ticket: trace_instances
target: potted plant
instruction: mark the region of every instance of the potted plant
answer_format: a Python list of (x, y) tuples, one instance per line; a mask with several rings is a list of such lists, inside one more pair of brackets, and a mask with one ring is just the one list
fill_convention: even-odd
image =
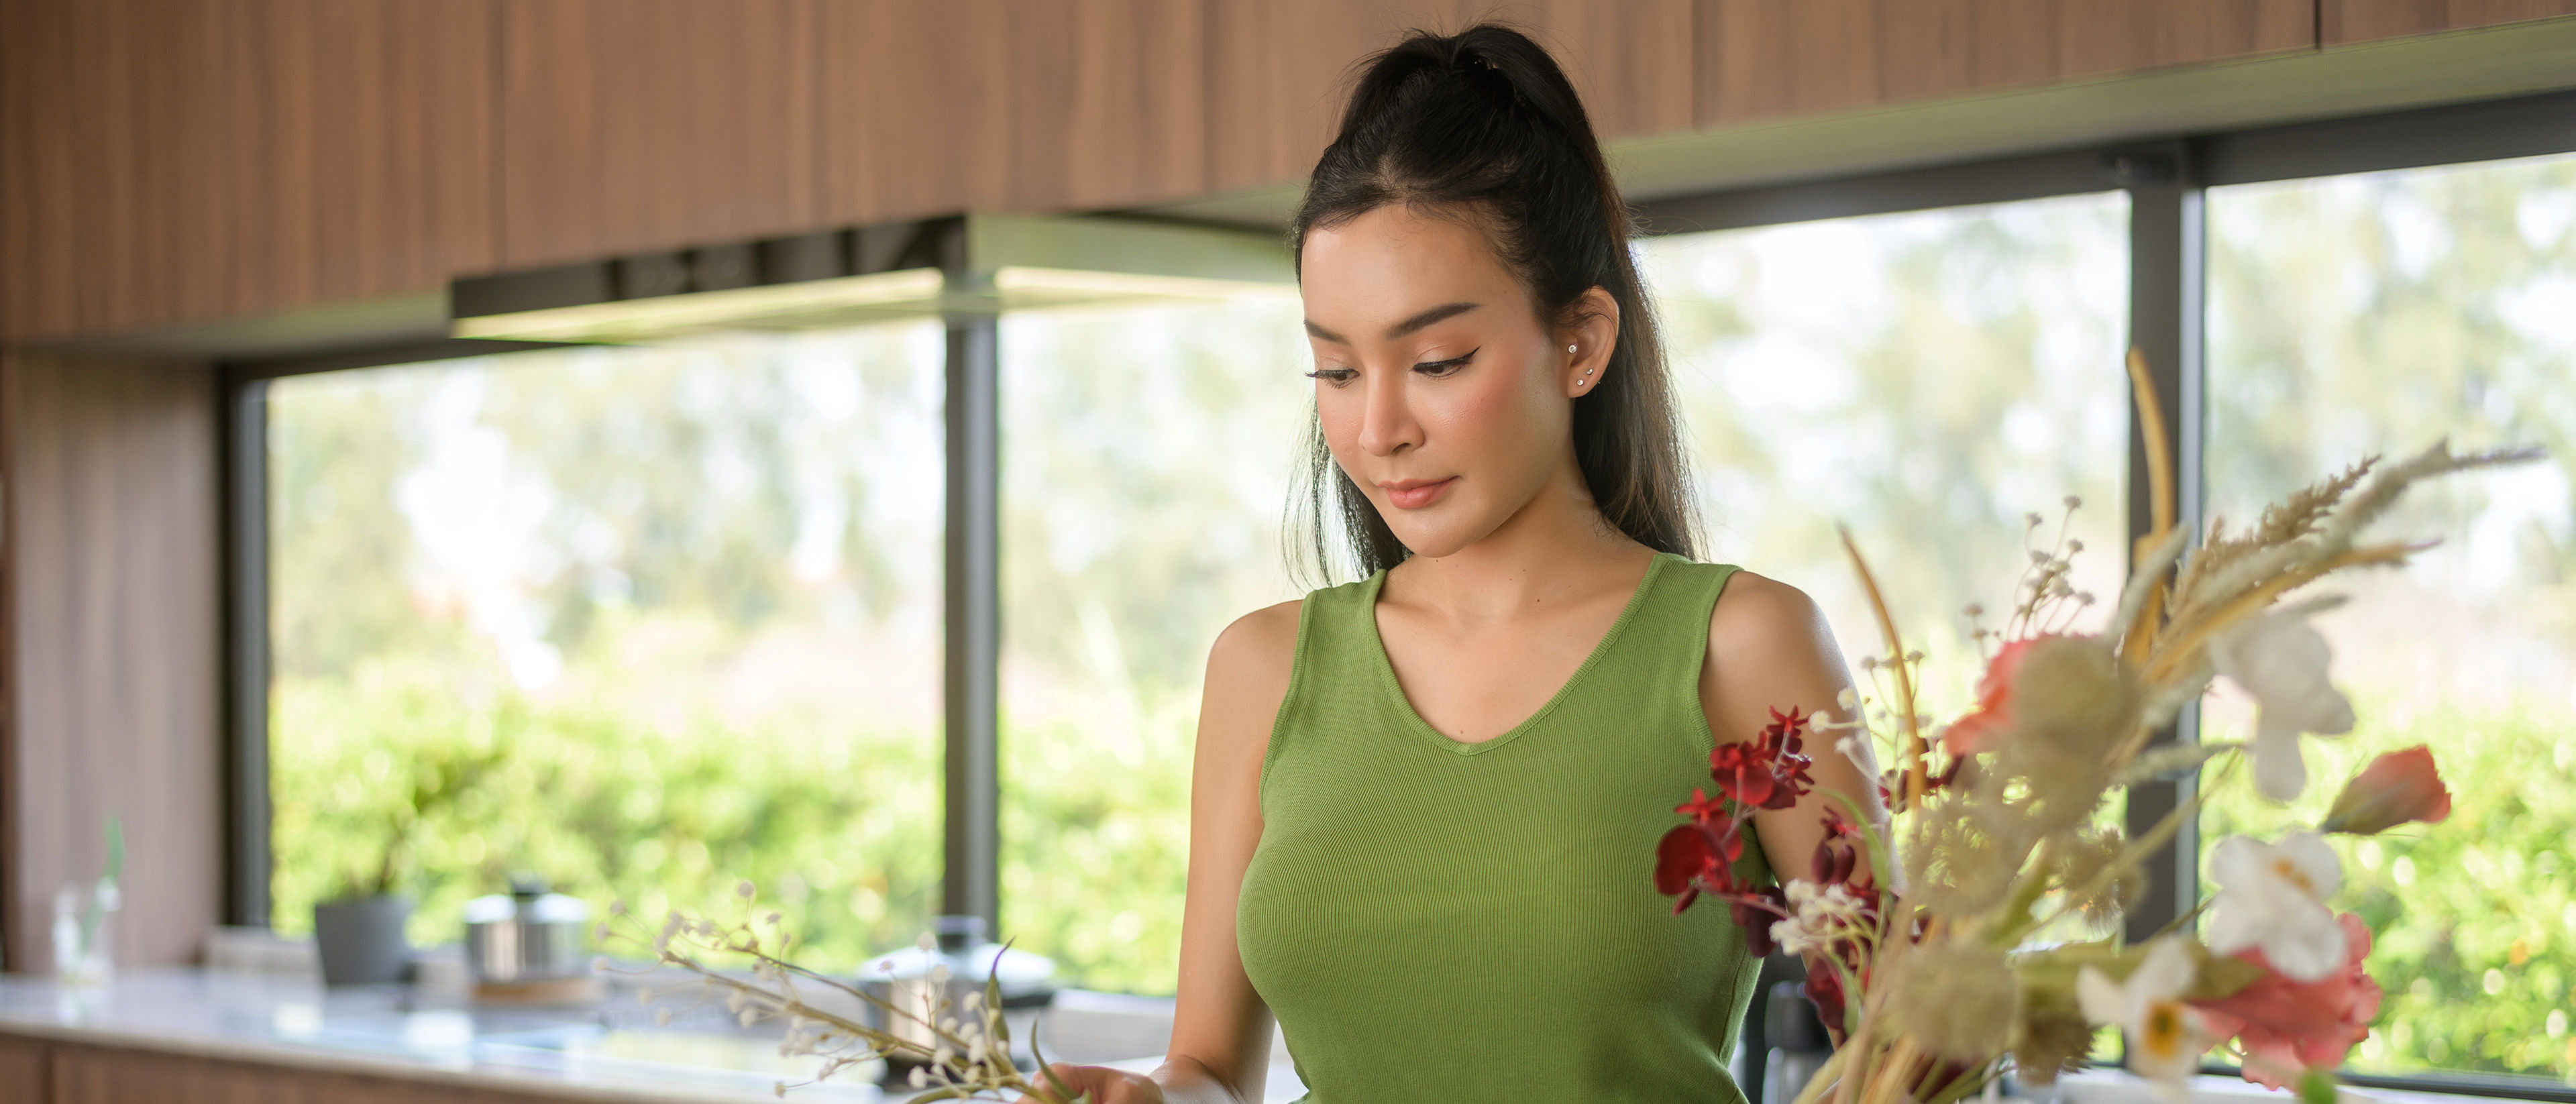
[(499, 764), (499, 753), (487, 748), (430, 745), (402, 759), (392, 778), (404, 787), (389, 801), (353, 815), (355, 830), (371, 834), (381, 845), (370, 850), (372, 864), (343, 872), (340, 891), (314, 905), (314, 932), (324, 983), (331, 985), (379, 984), (403, 980), (412, 958), (405, 930), (415, 902), (398, 891), (406, 874), (416, 873), (417, 839), (424, 826), (435, 822)]

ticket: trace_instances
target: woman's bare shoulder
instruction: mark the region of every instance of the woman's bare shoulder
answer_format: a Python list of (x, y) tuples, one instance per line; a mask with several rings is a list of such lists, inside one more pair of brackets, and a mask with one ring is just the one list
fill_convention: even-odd
[[(1302, 603), (1290, 601), (1267, 606), (1238, 618), (1220, 633), (1210, 651), (1205, 686), (1205, 710), (1243, 718), (1266, 718), (1275, 713), (1285, 696), (1294, 666)], [(1260, 731), (1267, 736), (1266, 722)]]
[[(1705, 689), (1716, 692), (1728, 687), (1775, 693), (1786, 686), (1807, 689), (1826, 684), (1838, 687), (1847, 681), (1843, 658), (1818, 604), (1799, 587), (1749, 571), (1739, 571), (1729, 580), (1711, 616)], [(1827, 689), (1824, 700), (1832, 701), (1832, 691)]]
[(1711, 648), (1732, 654), (1778, 648), (1784, 642), (1829, 632), (1819, 607), (1810, 596), (1796, 586), (1746, 570), (1739, 570), (1729, 579), (1711, 617)]

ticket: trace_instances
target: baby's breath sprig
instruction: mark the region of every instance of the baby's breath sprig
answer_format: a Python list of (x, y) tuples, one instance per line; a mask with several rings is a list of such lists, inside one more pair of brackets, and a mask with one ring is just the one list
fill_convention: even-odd
[[(745, 880), (736, 889), (743, 917), (728, 924), (671, 911), (656, 932), (618, 901), (610, 912), (632, 928), (621, 932), (604, 923), (599, 933), (603, 941), (622, 938), (652, 947), (655, 969), (677, 969), (694, 975), (703, 996), (722, 991), (724, 1007), (746, 1027), (764, 1020), (785, 1020), (781, 1056), (813, 1056), (822, 1060), (812, 1080), (774, 1085), (779, 1095), (881, 1059), (900, 1059), (912, 1064), (911, 1086), (931, 1090), (918, 1101), (1027, 1099), (1046, 1104), (1090, 1104), (1088, 1093), (1078, 1094), (1056, 1077), (1032, 1039), (1035, 1073), (1021, 1070), (1014, 1062), (996, 974), (954, 1003), (945, 996), (950, 978), (946, 965), (933, 966), (929, 1000), (908, 1008), (842, 980), (799, 965), (785, 957), (793, 939), (776, 911), (755, 918), (756, 886)], [(906, 1020), (925, 1029), (930, 1042), (918, 1042), (809, 1001), (801, 985), (815, 986), (876, 1009), (889, 1027)], [(748, 976), (710, 964), (710, 956), (749, 958)], [(650, 1004), (655, 991), (643, 989), (638, 999)], [(667, 1023), (668, 1008), (656, 1014)]]

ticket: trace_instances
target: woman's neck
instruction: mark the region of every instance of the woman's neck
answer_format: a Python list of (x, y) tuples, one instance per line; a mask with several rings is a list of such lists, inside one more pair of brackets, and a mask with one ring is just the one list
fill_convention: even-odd
[(1506, 622), (1571, 601), (1597, 597), (1604, 591), (1631, 592), (1654, 552), (1623, 533), (1602, 516), (1576, 468), (1569, 464), (1526, 504), (1488, 535), (1444, 558), (1415, 556), (1391, 571), (1380, 599), (1418, 607), (1442, 620), (1466, 626)]

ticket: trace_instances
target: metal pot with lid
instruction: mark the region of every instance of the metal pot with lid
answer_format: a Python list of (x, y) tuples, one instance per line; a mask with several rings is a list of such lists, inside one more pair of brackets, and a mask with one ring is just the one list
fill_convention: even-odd
[(512, 875), (510, 892), (477, 898), (465, 905), (467, 960), (477, 983), (524, 983), (587, 978), (591, 970), (584, 944), (590, 915), (588, 906), (578, 899), (550, 892), (544, 879), (528, 875)]
[(919, 946), (875, 957), (863, 968), (859, 978), (868, 993), (912, 1014), (895, 1016), (873, 1006), (868, 1010), (874, 1025), (900, 1039), (930, 1047), (937, 1043), (931, 1026), (944, 1002), (951, 1015), (964, 1005), (966, 993), (983, 991), (989, 978), (995, 980), (1005, 1009), (1045, 1007), (1055, 997), (1054, 963), (1047, 957), (986, 941), (982, 916), (937, 916), (935, 923), (936, 936)]

